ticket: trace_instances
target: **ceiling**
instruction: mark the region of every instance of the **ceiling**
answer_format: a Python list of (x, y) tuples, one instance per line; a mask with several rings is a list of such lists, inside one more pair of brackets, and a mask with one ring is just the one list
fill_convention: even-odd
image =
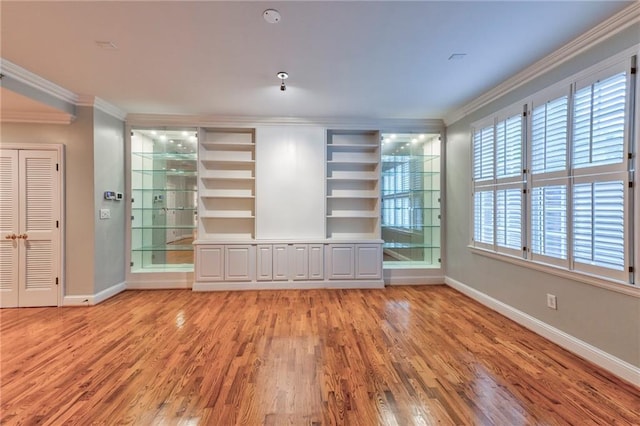
[[(442, 118), (631, 4), (633, 1), (412, 1), (338, 2), (200, 1), (105, 1), (43, 2), (1, 1), (1, 57), (79, 95), (94, 95), (129, 113), (202, 114), (233, 116), (407, 118), (415, 119)], [(268, 8), (276, 8), (283, 18), (276, 24), (266, 23), (261, 14)], [(289, 72), (286, 92), (279, 91), (278, 71)], [(99, 48), (97, 41), (114, 43), (116, 49)], [(467, 54), (461, 60), (449, 60), (451, 54)], [(2, 111), (12, 107), (3, 94)]]

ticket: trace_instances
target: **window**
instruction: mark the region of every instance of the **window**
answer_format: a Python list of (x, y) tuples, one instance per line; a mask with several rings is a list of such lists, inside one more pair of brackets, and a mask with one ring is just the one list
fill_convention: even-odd
[(481, 128), (474, 133), (474, 241), (477, 246), (511, 254), (522, 254), (523, 182), (523, 114), (522, 107), (513, 107), (504, 111), (487, 122), (481, 123)]
[(515, 106), (511, 109), (524, 108), (524, 114), (512, 115), (510, 109), (481, 121), (472, 129), (473, 155), (473, 246), (519, 256), (528, 260), (629, 283), (633, 282), (631, 263), (633, 218), (630, 182), (633, 165), (627, 154), (633, 152), (631, 137), (631, 116), (633, 96), (630, 69), (631, 62), (628, 58), (609, 66), (598, 66), (567, 83), (562, 83), (534, 95), (530, 100)]

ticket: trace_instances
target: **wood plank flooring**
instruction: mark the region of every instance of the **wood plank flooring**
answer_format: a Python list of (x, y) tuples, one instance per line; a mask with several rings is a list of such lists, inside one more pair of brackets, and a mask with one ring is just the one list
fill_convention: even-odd
[(186, 291), (127, 291), (95, 307), (7, 309), (0, 311), (0, 423), (4, 425), (78, 425), (101, 424), (164, 425), (524, 425), (640, 425), (640, 390), (582, 360), (444, 285), (363, 290), (262, 291), (201, 293)]

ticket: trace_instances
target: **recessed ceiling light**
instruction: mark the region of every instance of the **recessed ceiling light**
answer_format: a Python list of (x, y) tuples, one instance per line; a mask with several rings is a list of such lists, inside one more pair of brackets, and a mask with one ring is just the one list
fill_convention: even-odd
[(273, 9), (268, 9), (263, 12), (263, 17), (266, 22), (273, 24), (277, 23), (281, 20), (281, 16), (279, 12), (277, 10)]
[(117, 49), (117, 48), (116, 44), (111, 41), (96, 41), (96, 45), (102, 49), (109, 50), (113, 50)]
[(454, 53), (447, 59), (450, 60), (461, 60), (465, 58), (467, 54), (465, 53)]

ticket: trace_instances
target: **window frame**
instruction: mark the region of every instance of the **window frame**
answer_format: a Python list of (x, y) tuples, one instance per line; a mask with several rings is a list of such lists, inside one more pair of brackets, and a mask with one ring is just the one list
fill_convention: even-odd
[[(560, 275), (593, 282), (609, 282), (616, 286), (623, 284), (638, 290), (638, 266), (640, 262), (640, 223), (633, 212), (640, 212), (640, 191), (635, 171), (638, 166), (637, 154), (640, 149), (640, 142), (636, 140), (640, 125), (640, 92), (638, 88), (637, 75), (629, 72), (635, 65), (640, 52), (639, 47), (633, 47), (532, 95), (526, 99), (476, 122), (471, 125), (471, 240), (469, 247), (496, 258), (505, 259), (537, 269), (558, 270)], [(522, 152), (523, 168), (522, 188), (526, 195), (522, 199), (521, 238), (526, 251), (505, 250), (497, 245), (498, 222), (497, 213), (497, 191), (514, 187), (515, 182), (499, 182), (496, 178), (497, 154), (494, 146), (493, 182), (475, 180), (475, 139), (477, 132), (493, 121), (494, 142), (497, 146), (497, 123), (506, 118), (503, 112), (527, 104), (527, 116), (524, 122)], [(626, 87), (624, 123), (623, 161), (610, 164), (574, 167), (571, 163), (574, 151), (574, 94), (583, 88), (616, 75), (616, 71), (626, 73)], [(587, 263), (574, 259), (574, 217), (578, 219), (573, 206), (574, 186), (585, 183), (623, 181), (624, 259), (623, 271)], [(535, 107), (567, 95), (565, 159), (565, 169), (534, 173), (532, 163), (533, 112)], [(533, 252), (532, 247), (533, 206), (532, 199), (534, 189), (553, 185), (564, 185), (566, 189), (565, 210), (565, 220), (566, 260)], [(493, 244), (476, 241), (476, 223), (475, 192), (493, 189)]]

